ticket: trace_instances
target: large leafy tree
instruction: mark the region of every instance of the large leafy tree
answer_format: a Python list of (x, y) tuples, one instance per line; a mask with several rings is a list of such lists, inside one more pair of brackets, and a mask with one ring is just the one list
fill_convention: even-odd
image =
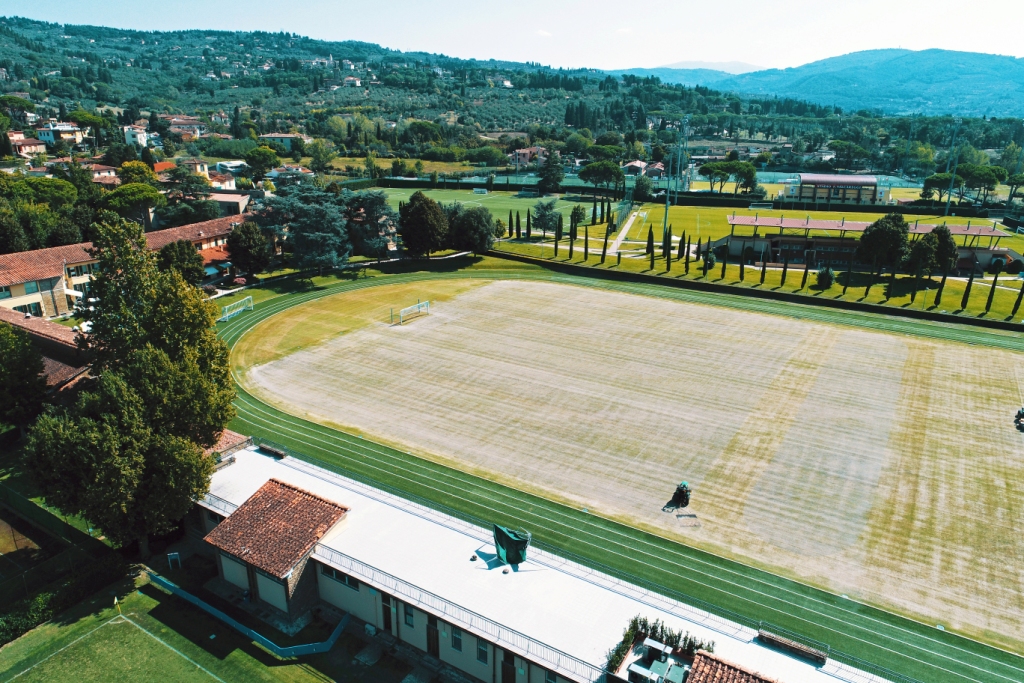
[(47, 384), (43, 376), (43, 363), (40, 353), (33, 345), (27, 333), (5, 322), (0, 322), (0, 358), (4, 359), (0, 366), (0, 422), (15, 426), (22, 430), (41, 412)]
[(935, 192), (938, 196), (938, 201), (942, 201), (945, 195), (949, 192), (951, 187), (955, 191), (964, 186), (964, 178), (958, 174), (954, 177), (953, 173), (936, 173), (924, 179), (923, 186), (923, 195), (929, 192)]
[(907, 253), (908, 245), (909, 226), (902, 215), (897, 213), (890, 213), (874, 222), (865, 229), (859, 241), (856, 254), (858, 260), (864, 263), (877, 263), (883, 265), (895, 263), (902, 263)]
[(542, 231), (542, 233), (550, 232), (554, 232), (557, 226), (559, 215), (560, 215), (556, 208), (557, 204), (557, 199), (553, 199), (548, 201), (540, 201), (535, 204), (533, 208), (533, 227)]
[(305, 147), (305, 151), (310, 157), (310, 170), (319, 173), (325, 173), (329, 170), (334, 159), (338, 156), (333, 142), (322, 139), (317, 139)]
[(564, 172), (560, 155), (557, 151), (553, 151), (549, 156), (539, 172), (538, 191), (542, 194), (551, 194), (559, 192), (561, 188), (561, 183), (564, 179)]
[(101, 268), (93, 283), (98, 302), (85, 314), (92, 327), (87, 343), (97, 356), (94, 365), (98, 378), (71, 410), (42, 416), (34, 426), (29, 440), (30, 469), (49, 501), (67, 511), (83, 515), (119, 543), (139, 539), (145, 551), (148, 534), (168, 531), (207, 489), (213, 462), (203, 455), (203, 448), (212, 446), (234, 413), (231, 403), (235, 396), (228, 376), (227, 349), (214, 330), (217, 307), (175, 270), (159, 271), (147, 249), (140, 225), (107, 215), (97, 227), (96, 254)]
[(157, 254), (157, 266), (160, 271), (176, 271), (188, 283), (197, 287), (202, 281), (205, 275), (203, 259), (190, 240), (177, 240), (162, 247)]
[(105, 206), (125, 218), (129, 218), (145, 226), (150, 225), (150, 210), (165, 205), (167, 200), (158, 190), (150, 185), (141, 183), (133, 183), (120, 186), (105, 197)]
[(258, 181), (263, 179), (268, 172), (279, 165), (280, 161), (275, 151), (265, 146), (261, 146), (251, 150), (245, 154), (244, 159), (252, 173), (253, 178)]
[(241, 272), (253, 274), (261, 272), (269, 267), (271, 256), (267, 237), (260, 228), (258, 224), (252, 221), (246, 221), (234, 227), (228, 237), (227, 246), (233, 264), (238, 267)]
[(451, 248), (462, 250), (469, 250), (479, 254), (487, 251), (494, 245), (495, 227), (494, 220), (489, 210), (485, 207), (480, 206), (467, 208), (462, 204), (457, 203), (444, 207), (449, 227), (448, 237)]
[(599, 161), (587, 165), (579, 172), (579, 178), (585, 182), (593, 184), (595, 187), (600, 186), (607, 187), (611, 185), (615, 185), (622, 182), (624, 178), (624, 174), (620, 167), (615, 163), (611, 161)]
[(398, 214), (391, 206), (384, 192), (377, 190), (352, 193), (345, 189), (338, 194), (340, 201), (346, 205), (350, 220), (348, 226), (354, 254), (378, 257), (386, 255), (388, 246), (396, 241), (397, 236)]
[(449, 227), (444, 213), (439, 204), (420, 191), (416, 191), (401, 208), (399, 232), (407, 251), (415, 255), (427, 255), (431, 252), (444, 248)]
[(349, 235), (343, 200), (339, 201), (338, 196), (313, 186), (297, 185), (282, 190), (281, 194), (269, 199), (258, 217), (263, 226), (276, 234), (285, 235), (292, 247), (298, 267), (304, 270), (316, 269), (318, 273), (344, 265), (352, 252), (352, 245)]
[(955, 241), (948, 227), (943, 224), (934, 228), (930, 234), (935, 237), (935, 267), (936, 271), (943, 272), (955, 269), (957, 261), (959, 257), (959, 251)]
[(121, 166), (118, 172), (118, 176), (123, 184), (128, 184), (139, 183), (143, 184), (156, 185), (158, 181), (158, 177), (148, 165), (142, 161), (126, 161)]

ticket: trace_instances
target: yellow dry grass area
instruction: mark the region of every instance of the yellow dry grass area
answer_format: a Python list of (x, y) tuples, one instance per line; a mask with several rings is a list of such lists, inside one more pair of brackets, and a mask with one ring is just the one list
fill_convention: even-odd
[[(357, 431), (458, 466), (846, 594), (975, 632), (1020, 633), (1024, 628), (1024, 437), (1012, 424), (1021, 354), (574, 286), (526, 281), (476, 282), (431, 308), (432, 313), (400, 328), (368, 314), (422, 295), (428, 282), (337, 295), (316, 305), (317, 313), (344, 318), (353, 309), (360, 327), (282, 358), (285, 338), (306, 335), (304, 317), (273, 318), (251, 331), (245, 358), (279, 358), (250, 368), (243, 380), (247, 387), (288, 412)], [(693, 518), (661, 510), (682, 478), (694, 485)], [(258, 348), (261, 338), (274, 347), (267, 356)]]
[(399, 309), (415, 304), (418, 300), (443, 301), (480, 285), (484, 281), (462, 280), (437, 280), (387, 286), (387, 295), (382, 297), (378, 287), (350, 292), (343, 297), (330, 297), (288, 309), (274, 317), (271, 322), (257, 326), (240, 339), (232, 351), (233, 367), (244, 368), (266, 363), (312, 346), (339, 335), (349, 333), (368, 325), (389, 323), (392, 308), (397, 321)]

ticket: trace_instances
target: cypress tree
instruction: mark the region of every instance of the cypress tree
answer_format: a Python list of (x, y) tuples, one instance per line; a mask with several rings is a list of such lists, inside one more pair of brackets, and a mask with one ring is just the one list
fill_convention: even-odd
[(766, 273), (767, 257), (762, 256), (762, 265), (760, 275), (760, 283), (763, 287), (766, 277)]
[[(667, 248), (665, 252), (666, 272), (671, 272), (672, 262), (672, 252), (671, 248)], [(669, 233), (669, 237), (671, 240), (671, 230)]]
[[(655, 264), (655, 252), (652, 245), (650, 249), (650, 271), (654, 272)], [(653, 234), (650, 241), (653, 242)]]
[(529, 209), (527, 210), (526, 229), (526, 238), (529, 240), (531, 237), (532, 230), (531, 223), (531, 213)]
[(569, 260), (571, 261), (573, 257), (574, 251), (574, 246), (576, 238), (576, 227), (572, 225), (570, 229), (569, 248)]
[(516, 238), (520, 240), (522, 235), (521, 230), (520, 214), (517, 210), (516, 214), (515, 229)]
[(602, 199), (600, 210), (600, 222), (603, 223), (605, 222), (605, 205), (603, 200)]
[(562, 236), (563, 224), (563, 219), (561, 214), (559, 214), (554, 236), (554, 257), (557, 258), (558, 254), (558, 250), (559, 242)]
[(508, 235), (511, 239), (513, 232), (513, 216), (511, 208), (509, 211), (508, 230)]
[(596, 188), (593, 197), (592, 211), (591, 220), (591, 225), (596, 225), (597, 219), (597, 201)]
[(645, 253), (652, 255), (654, 254), (653, 226), (649, 226), (649, 233), (647, 239), (646, 249)]
[(786, 282), (788, 270), (788, 262), (789, 258), (787, 254), (784, 258), (782, 275), (781, 276), (780, 288), (784, 287)]
[(617, 267), (620, 266), (621, 266), (621, 251), (617, 252), (617, 264), (616, 262)]
[(851, 253), (847, 266), (847, 270), (845, 284), (843, 290), (843, 296), (845, 296), (850, 285), (852, 279), (852, 275), (854, 262), (854, 258), (856, 251), (854, 248)]
[(610, 231), (606, 230), (603, 242), (601, 257), (600, 263), (603, 265), (605, 262), (607, 250)]
[[(727, 270), (727, 266), (730, 254), (729, 253), (729, 245), (728, 240), (725, 245), (725, 249), (723, 251), (722, 265), (720, 279), (724, 281), (726, 277)], [(710, 248), (710, 240), (709, 242), (709, 250)]]
[(684, 274), (688, 275), (690, 267), (690, 247), (689, 236), (686, 239), (686, 245), (684, 253)]
[(739, 274), (740, 280), (742, 283), (745, 279), (745, 242), (741, 242), (741, 252), (739, 262)]
[(804, 269), (801, 282), (800, 289), (803, 290), (806, 286), (809, 270), (809, 260), (808, 253), (809, 252), (805, 251), (804, 258)]
[(972, 267), (968, 282), (966, 286), (964, 294), (962, 298), (961, 305), (961, 310), (965, 311), (967, 308), (975, 274), (975, 269), (972, 263)]
[(708, 273), (709, 267), (709, 258), (705, 257), (703, 260), (703, 276), (706, 281)]
[(943, 275), (938, 289), (934, 301), (934, 306), (937, 307), (940, 305), (942, 295), (945, 285), (948, 274), (949, 267), (948, 262), (944, 265)]
[(996, 270), (987, 300), (985, 310), (987, 314), (990, 311), (996, 290), (999, 277), (1002, 267), (1002, 260), (996, 261)]
[(588, 261), (589, 255), (589, 226), (585, 226), (584, 254), (584, 262)]
[(695, 253), (695, 256), (699, 261), (702, 257), (701, 238), (699, 237)]
[(1016, 316), (1019, 309), (1024, 298), (1024, 283), (1023, 281), (1017, 297), (1010, 316), (1011, 319)]
[(678, 249), (677, 256), (677, 261), (684, 260), (684, 256), (688, 249), (688, 238), (685, 229), (681, 236)]

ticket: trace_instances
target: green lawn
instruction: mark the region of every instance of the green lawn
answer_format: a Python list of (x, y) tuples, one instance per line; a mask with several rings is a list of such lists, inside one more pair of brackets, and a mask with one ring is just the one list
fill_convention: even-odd
[[(833, 649), (921, 680), (1001, 682), (1024, 679), (1024, 658), (958, 635), (947, 624), (945, 631), (741, 563), (671, 541), (610, 519), (606, 519), (278, 411), (239, 389), (234, 430), (271, 439), (332, 469), (473, 520), (516, 525), (530, 529), (536, 543), (564, 555), (573, 554), (587, 564), (689, 602), (705, 601), (711, 609), (749, 624), (766, 621), (829, 644)], [(563, 275), (534, 267), (517, 267), (492, 258), (479, 260), (471, 269), (443, 272), (409, 272), (386, 276), (380, 273), (270, 300), (220, 328), (220, 334), (232, 347), (246, 330), (268, 317), (297, 304), (344, 291), (429, 278), (519, 277), (549, 280), (820, 321), (1020, 350), (1024, 350), (1024, 342), (1019, 335), (956, 325), (943, 325), (868, 313), (857, 313), (750, 298)], [(1004, 647), (1022, 648), (1019, 634), (971, 633), (972, 636)]]
[[(126, 583), (102, 592), (53, 621), (40, 626), (0, 650), (0, 681), (71, 681), (86, 683), (105, 681), (220, 681), (230, 683), (267, 682), (310, 683), (333, 680), (355, 683), (398, 683), (412, 668), (387, 656), (371, 668), (351, 663), (353, 656), (362, 648), (361, 640), (345, 632), (329, 653), (290, 660), (279, 659), (204, 612), (142, 580), (137, 586)], [(119, 595), (121, 613), (113, 605), (113, 595)], [(273, 630), (266, 626), (265, 634), (274, 639)]]

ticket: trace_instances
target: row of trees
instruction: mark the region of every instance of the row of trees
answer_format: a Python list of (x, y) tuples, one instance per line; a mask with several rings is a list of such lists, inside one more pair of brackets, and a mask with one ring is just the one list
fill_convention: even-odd
[(1024, 173), (1009, 173), (1004, 167), (996, 165), (957, 164), (955, 176), (952, 172), (935, 173), (924, 180), (922, 198), (931, 199), (937, 197), (941, 202), (952, 190), (962, 202), (969, 191), (973, 191), (975, 200), (986, 204), (991, 194), (995, 192), (998, 186), (1005, 183), (1009, 186), (1007, 202), (1012, 202), (1024, 184)]
[(399, 211), (399, 233), (406, 251), (411, 254), (429, 256), (431, 252), (449, 248), (480, 253), (490, 250), (495, 238), (503, 235), (506, 227), (500, 220), (496, 221), (486, 207), (466, 207), (460, 203), (442, 205), (418, 191), (411, 196), (408, 202), (401, 205)]

